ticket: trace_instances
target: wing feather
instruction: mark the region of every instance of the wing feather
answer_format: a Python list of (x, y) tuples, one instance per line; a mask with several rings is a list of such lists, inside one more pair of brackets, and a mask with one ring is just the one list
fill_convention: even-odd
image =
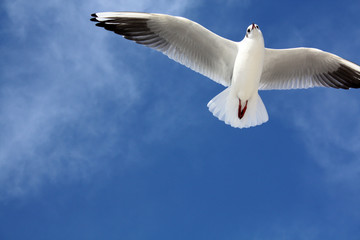
[(221, 37), (215, 34), (198, 24), (185, 18), (161, 14), (139, 13), (133, 12), (104, 12), (94, 14), (91, 20), (97, 22), (97, 26), (101, 27), (121, 35), (125, 38), (147, 46), (163, 53), (172, 59), (208, 77), (213, 80), (226, 86), (230, 85), (235, 60), (237, 53), (237, 44), (234, 42)]
[(289, 89), (304, 88), (319, 87), (319, 86), (345, 89), (354, 88), (360, 88), (360, 66), (333, 54), (312, 48), (273, 49), (266, 48), (265, 51), (264, 66), (259, 89), (263, 90), (274, 89)]

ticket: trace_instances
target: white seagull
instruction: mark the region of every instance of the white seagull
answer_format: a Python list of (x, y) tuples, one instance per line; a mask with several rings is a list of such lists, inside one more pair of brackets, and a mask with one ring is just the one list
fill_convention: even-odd
[(92, 21), (98, 22), (96, 25), (121, 35), (125, 38), (158, 50), (170, 58), (223, 85), (227, 88), (212, 99), (207, 105), (212, 114), (232, 127), (245, 128), (262, 124), (268, 120), (268, 115), (265, 107), (259, 95), (257, 90), (309, 88), (319, 86), (345, 89), (354, 88), (360, 88), (360, 66), (333, 54), (312, 48), (271, 49), (265, 48), (263, 36), (259, 26), (253, 23), (247, 28), (245, 36), (239, 43), (220, 37), (197, 23), (185, 18), (161, 14), (130, 12), (101, 12), (92, 14)]

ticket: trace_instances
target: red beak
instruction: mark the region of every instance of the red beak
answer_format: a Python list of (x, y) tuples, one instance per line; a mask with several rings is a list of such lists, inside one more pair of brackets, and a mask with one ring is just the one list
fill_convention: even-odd
[(255, 24), (253, 22), (252, 25), (252, 31), (255, 27)]

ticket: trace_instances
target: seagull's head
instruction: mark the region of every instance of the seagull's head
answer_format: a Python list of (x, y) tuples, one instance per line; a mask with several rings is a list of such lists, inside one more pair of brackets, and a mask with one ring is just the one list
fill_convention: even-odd
[(263, 35), (262, 34), (262, 33), (258, 25), (253, 23), (249, 26), (248, 27), (246, 31), (246, 38), (248, 38), (252, 39), (257, 38)]

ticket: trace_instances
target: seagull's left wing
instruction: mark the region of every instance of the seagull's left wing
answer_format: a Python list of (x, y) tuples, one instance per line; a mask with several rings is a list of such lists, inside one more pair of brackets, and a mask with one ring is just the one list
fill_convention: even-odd
[(92, 21), (98, 22), (96, 25), (121, 35), (128, 39), (155, 49), (163, 53), (172, 59), (208, 77), (213, 80), (226, 86), (230, 86), (235, 59), (238, 51), (236, 43), (217, 35), (198, 24), (185, 18), (162, 14), (140, 13), (134, 12), (105, 12), (101, 13), (94, 13)]
[(312, 48), (273, 49), (266, 48), (263, 68), (263, 72), (261, 77), (259, 89), (261, 90), (276, 89), (285, 89), (308, 88), (320, 86), (346, 89), (353, 88), (360, 88), (360, 66), (337, 56), (333, 54)]

